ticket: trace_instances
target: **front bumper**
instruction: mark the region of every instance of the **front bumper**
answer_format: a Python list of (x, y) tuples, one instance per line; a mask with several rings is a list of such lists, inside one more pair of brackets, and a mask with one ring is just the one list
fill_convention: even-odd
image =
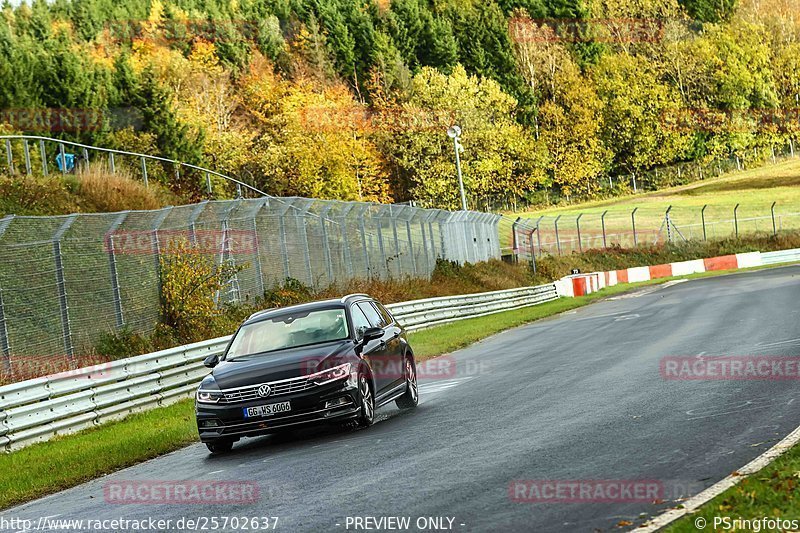
[[(200, 440), (205, 443), (220, 440), (237, 440), (242, 437), (265, 435), (306, 426), (318, 425), (343, 421), (357, 417), (360, 412), (360, 405), (357, 388), (344, 382), (329, 384), (316, 389), (296, 394), (278, 396), (254, 401), (223, 404), (196, 403), (196, 415)], [(290, 412), (265, 417), (251, 418), (244, 418), (244, 408), (285, 401), (289, 401), (292, 408)], [(326, 407), (327, 402), (343, 399), (347, 402), (338, 405)], [(209, 421), (215, 421), (216, 426), (208, 426)]]

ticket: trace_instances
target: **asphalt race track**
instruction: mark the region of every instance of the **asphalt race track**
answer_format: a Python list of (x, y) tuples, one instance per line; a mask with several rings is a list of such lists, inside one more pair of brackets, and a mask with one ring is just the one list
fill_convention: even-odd
[[(696, 280), (664, 286), (649, 287), (491, 337), (453, 355), (458, 373), (421, 380), (419, 409), (408, 415), (388, 406), (380, 411), (378, 422), (370, 429), (312, 431), (240, 441), (229, 456), (211, 457), (200, 443), (123, 471), (4, 512), (3, 517), (76, 519), (171, 518), (210, 516), (278, 516), (278, 531), (355, 531), (353, 517), (410, 517), (413, 532), (418, 517), (448, 517), (454, 531), (572, 531), (613, 530), (622, 520), (636, 524), (670, 506), (670, 501), (699, 492), (756, 457), (800, 424), (800, 391), (794, 380), (665, 381), (659, 370), (660, 359), (667, 356), (800, 356), (800, 265)], [(256, 481), (261, 489), (258, 503), (245, 505), (149, 504), (109, 504), (104, 499), (104, 485), (114, 481), (199, 479)], [(664, 502), (556, 503), (513, 502), (508, 493), (513, 480), (655, 480), (664, 488)]]

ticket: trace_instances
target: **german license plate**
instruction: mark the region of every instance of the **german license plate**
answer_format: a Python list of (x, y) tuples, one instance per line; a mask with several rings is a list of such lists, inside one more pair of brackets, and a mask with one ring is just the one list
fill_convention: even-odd
[(291, 406), (289, 401), (282, 402), (249, 407), (243, 408), (245, 418), (269, 416), (282, 413), (286, 413), (291, 411)]

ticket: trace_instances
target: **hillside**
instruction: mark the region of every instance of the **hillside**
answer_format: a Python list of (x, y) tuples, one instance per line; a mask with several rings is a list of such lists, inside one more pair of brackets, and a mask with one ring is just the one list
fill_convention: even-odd
[[(453, 147), (444, 130), (455, 122), (463, 127), (463, 176), (472, 207), (503, 199), (543, 203), (605, 196), (609, 176), (637, 174), (683, 162), (735, 157), (751, 166), (793, 142), (800, 127), (792, 112), (800, 89), (800, 29), (794, 0), (771, 0), (755, 3), (661, 0), (639, 3), (616, 0), (359, 0), (139, 1), (129, 0), (37, 0), (15, 7), (5, 3), (0, 22), (0, 132), (40, 133), (108, 147), (152, 153), (209, 167), (240, 178), (272, 194), (387, 202), (414, 199), (424, 206), (457, 207)], [(162, 183), (183, 197), (195, 196), (202, 185), (192, 178), (163, 175)], [(685, 178), (669, 179), (658, 187), (685, 183)], [(622, 184), (611, 194), (625, 194), (627, 185)]]

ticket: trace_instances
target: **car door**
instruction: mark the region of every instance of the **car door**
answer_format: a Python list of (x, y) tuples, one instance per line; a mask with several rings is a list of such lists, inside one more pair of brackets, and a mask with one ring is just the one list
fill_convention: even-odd
[[(389, 390), (396, 380), (397, 369), (393, 368), (393, 358), (389, 349), (392, 333), (384, 330), (383, 338), (370, 341), (364, 349), (364, 354), (368, 359), (372, 368), (376, 387), (376, 399)], [(371, 327), (379, 327), (384, 328), (385, 324), (383, 319), (377, 309), (368, 301), (357, 302), (356, 306), (366, 317)]]
[(381, 323), (386, 333), (386, 340), (388, 352), (389, 364), (392, 368), (394, 379), (393, 385), (396, 386), (404, 382), (404, 345), (401, 339), (402, 329), (392, 316), (380, 303), (373, 301), (372, 304), (376, 309), (381, 317)]

